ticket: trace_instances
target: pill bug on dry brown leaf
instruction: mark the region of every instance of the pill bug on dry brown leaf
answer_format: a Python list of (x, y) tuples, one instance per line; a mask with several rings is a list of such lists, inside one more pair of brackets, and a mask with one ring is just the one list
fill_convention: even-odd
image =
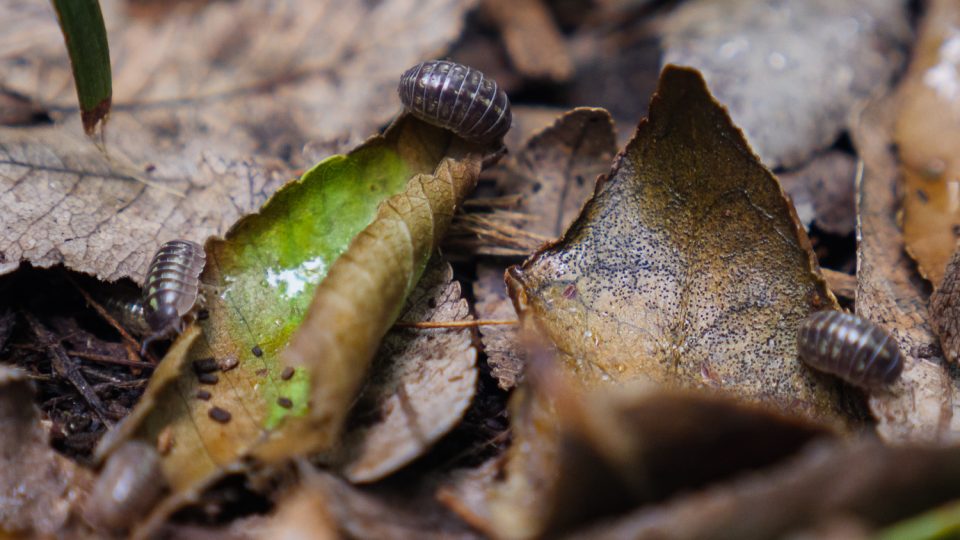
[(202, 247), (196, 243), (184, 240), (173, 240), (162, 245), (151, 261), (143, 287), (142, 301), (145, 319), (153, 332), (143, 343), (143, 350), (153, 341), (167, 336), (173, 332), (182, 332), (184, 317), (188, 316), (197, 304), (200, 294), (200, 284), (199, 277), (204, 267), (206, 258)]
[(496, 82), (479, 71), (458, 63), (438, 60), (423, 62), (409, 69), (401, 77), (397, 91), (403, 104), (411, 114), (426, 122), (452, 131), (461, 137), (474, 142), (485, 143), (498, 141), (510, 128), (512, 121), (509, 99)]
[(837, 376), (851, 384), (870, 389), (882, 387), (895, 381), (901, 373), (903, 366), (903, 357), (895, 339), (886, 331), (870, 321), (858, 316), (837, 311), (816, 312), (801, 324), (798, 334), (798, 349), (801, 360), (811, 367)]
[(153, 446), (143, 441), (132, 440), (124, 443), (110, 456), (94, 484), (84, 509), (84, 517), (94, 525), (103, 529), (116, 530), (126, 529), (144, 517), (163, 492), (167, 484), (162, 470), (160, 454)]

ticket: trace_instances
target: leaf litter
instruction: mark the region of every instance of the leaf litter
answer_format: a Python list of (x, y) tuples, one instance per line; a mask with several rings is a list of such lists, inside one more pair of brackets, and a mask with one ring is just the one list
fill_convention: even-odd
[(336, 152), (348, 150), (388, 121), (397, 111), (395, 88), (397, 73), (450, 43), (457, 36), (470, 0), (388, 1), (368, 10), (366, 3), (300, 1), (276, 5), (271, 1), (170, 6), (161, 17), (142, 17), (120, 0), (101, 1), (114, 60), (113, 110), (103, 140), (107, 155), (80, 134), (70, 67), (52, 8), (18, 0), (0, 5), (0, 66), (6, 87), (56, 112), (60, 125), (48, 129), (0, 131), (0, 189), (9, 194), (0, 200), (0, 273), (14, 271), (22, 260), (43, 267), (59, 264), (109, 280), (125, 277), (141, 278), (154, 246), (175, 237), (202, 242), (209, 236), (223, 234), (235, 220), (255, 210), (302, 164), (297, 156), (308, 141), (338, 141), (329, 147)]
[[(455, 205), (444, 202), (439, 225), (427, 232), (426, 219), (406, 220), (406, 229), (401, 223), (403, 210), (426, 215), (425, 206), (417, 206), (421, 195), (430, 195), (421, 188), (440, 186), (415, 182), (405, 197), (393, 201), (402, 205), (383, 210), (381, 218), (387, 218), (376, 234), (385, 233), (386, 243), (358, 237), (355, 243), (366, 245), (366, 264), (333, 263), (341, 267), (340, 278), (331, 282), (319, 309), (315, 304), (309, 311), (318, 316), (309, 330), (302, 334), (304, 340), (319, 334), (327, 342), (346, 346), (338, 354), (359, 360), (330, 394), (330, 406), (323, 408), (323, 419), (302, 416), (303, 411), (296, 409), (301, 400), (290, 390), (298, 389), (309, 394), (308, 382), (314, 364), (309, 361), (295, 368), (277, 360), (277, 348), (261, 344), (263, 335), (273, 336), (277, 342), (288, 340), (295, 326), (268, 330), (249, 339), (240, 339), (230, 346), (240, 352), (209, 363), (210, 357), (195, 357), (196, 362), (165, 362), (157, 368), (156, 387), (186, 381), (197, 393), (186, 397), (211, 407), (206, 417), (197, 417), (209, 425), (208, 434), (225, 433), (245, 424), (260, 428), (260, 438), (255, 442), (261, 457), (280, 459), (299, 452), (284, 444), (284, 430), (305, 434), (294, 446), (307, 447), (317, 443), (328, 450), (317, 463), (332, 465), (339, 475), (370, 484), (357, 489), (333, 474), (315, 473), (312, 465), (300, 464), (291, 490), (276, 487), (289, 471), (282, 466), (248, 472), (245, 478), (233, 479), (262, 490), (261, 501), (276, 502), (275, 514), (232, 518), (230, 509), (237, 509), (237, 492), (231, 492), (241, 484), (221, 481), (201, 497), (200, 484), (174, 506), (193, 499), (195, 508), (178, 516), (175, 523), (165, 525), (164, 534), (183, 535), (218, 535), (219, 537), (255, 537), (264, 535), (304, 532), (304, 527), (313, 528), (314, 535), (323, 531), (332, 536), (346, 534), (354, 537), (423, 537), (424, 535), (454, 535), (475, 538), (480, 533), (470, 529), (458, 517), (438, 509), (434, 495), (479, 530), (513, 538), (541, 530), (554, 533), (578, 531), (583, 534), (622, 534), (624, 531), (649, 530), (651, 525), (659, 532), (684, 538), (685, 535), (720, 534), (757, 525), (754, 531), (776, 530), (784, 533), (845, 535), (863, 535), (938, 503), (933, 499), (953, 497), (949, 471), (944, 476), (948, 489), (940, 489), (939, 477), (912, 475), (905, 484), (895, 472), (913, 458), (934, 462), (928, 470), (951, 469), (949, 450), (943, 450), (943, 456), (930, 456), (929, 451), (904, 448), (902, 454), (884, 454), (888, 451), (874, 442), (820, 444), (818, 449), (797, 454), (799, 462), (816, 453), (815, 464), (796, 467), (791, 457), (811, 438), (831, 437), (833, 430), (825, 426), (843, 429), (845, 424), (861, 427), (856, 404), (860, 394), (835, 390), (834, 381), (816, 375), (809, 390), (816, 395), (826, 382), (829, 406), (821, 417), (799, 414), (795, 403), (780, 404), (774, 391), (758, 396), (749, 393), (750, 381), (733, 380), (714, 369), (701, 370), (700, 378), (685, 372), (681, 361), (700, 352), (690, 338), (704, 335), (691, 334), (696, 317), (677, 318), (683, 322), (662, 335), (683, 337), (677, 343), (667, 339), (660, 349), (673, 350), (668, 360), (676, 360), (664, 374), (654, 370), (652, 375), (664, 377), (651, 387), (642, 383), (651, 373), (630, 373), (621, 379), (603, 383), (602, 376), (584, 376), (583, 365), (571, 365), (569, 352), (552, 339), (546, 345), (534, 345), (532, 341), (523, 347), (518, 335), (502, 338), (503, 350), (514, 353), (515, 357), (499, 363), (493, 356), (500, 354), (491, 344), (497, 341), (484, 334), (487, 328), (480, 326), (491, 365), (509, 369), (491, 371), (482, 363), (479, 375), (472, 366), (475, 359), (470, 338), (476, 331), (462, 329), (432, 329), (398, 328), (390, 332), (379, 352), (376, 345), (395, 319), (409, 322), (402, 306), (404, 293), (411, 292), (409, 303), (436, 304), (438, 311), (448, 304), (423, 290), (427, 283), (415, 286), (428, 257), (434, 255), (434, 264), (440, 264), (433, 249)], [(928, 290), (919, 279), (910, 261), (902, 255), (903, 239), (896, 232), (896, 201), (893, 197), (895, 157), (887, 153), (888, 142), (866, 141), (876, 124), (854, 135), (856, 149), (865, 158), (864, 179), (859, 190), (861, 235), (885, 235), (860, 242), (860, 271), (856, 277), (845, 273), (825, 273), (826, 283), (838, 286), (852, 305), (851, 285), (861, 288), (856, 308), (893, 332), (910, 353), (905, 379), (884, 391), (869, 396), (881, 433), (888, 441), (952, 441), (952, 371), (945, 365), (929, 324), (936, 321), (925, 311)], [(235, 117), (224, 116), (217, 125), (206, 125), (213, 138), (235, 137), (221, 146), (230, 154), (224, 158), (213, 139), (201, 158), (224, 170), (229, 162), (241, 178), (245, 166), (259, 174), (264, 188), (249, 198), (264, 200), (285, 179), (293, 175), (290, 170), (308, 161), (321, 158), (351, 143), (352, 133), (323, 139), (292, 133), (304, 117), (301, 109), (291, 108), (298, 116), (291, 121), (280, 114), (267, 114), (283, 126), (271, 125), (269, 121), (258, 120), (258, 127), (241, 126), (227, 134), (223, 128), (236, 127)], [(850, 226), (850, 162), (842, 140), (831, 151), (811, 150), (784, 173), (784, 184), (799, 207), (803, 221), (814, 220), (815, 236), (828, 229), (842, 235)], [(590, 66), (589, 40), (620, 34), (611, 42), (630, 45), (623, 41), (635, 21), (653, 22), (651, 37), (661, 30), (656, 19), (662, 13), (676, 13), (694, 4), (645, 6), (631, 1), (594, 18), (591, 10), (571, 6), (573, 3), (549, 4), (550, 14), (562, 28), (561, 40), (565, 40), (577, 62), (576, 86), (588, 80), (584, 78), (583, 65)], [(813, 291), (812, 298), (793, 298), (795, 311), (788, 311), (783, 327), (793, 324), (793, 320), (816, 305), (822, 308), (835, 306), (820, 277), (799, 223), (787, 208), (786, 212), (766, 210), (783, 234), (764, 245), (780, 251), (793, 244), (793, 256), (783, 257), (785, 266), (802, 269), (801, 288)], [(477, 315), (486, 319), (485, 309), (504, 313), (496, 318), (508, 318), (513, 309), (499, 279), (502, 266), (511, 260), (503, 257), (506, 253), (474, 259), (475, 253), (450, 244), (443, 254), (455, 262), (456, 274), (471, 281), (472, 272)], [(41, 324), (62, 340), (66, 351), (76, 362), (81, 358), (124, 358), (124, 342), (99, 342), (101, 336), (91, 334), (73, 321), (70, 308), (66, 318), (46, 311), (37, 313), (30, 302), (22, 304), (27, 314), (36, 313)], [(246, 411), (237, 409), (225, 388), (246, 367), (256, 362), (277, 366), (266, 374), (276, 381), (253, 400), (268, 409), (268, 413), (252, 423)], [(462, 215), (466, 217), (482, 214), (474, 209), (489, 208), (489, 215), (499, 211), (513, 219), (523, 217), (516, 207), (532, 200), (517, 197), (517, 192), (532, 185), (521, 180), (519, 188), (504, 189), (496, 184), (504, 178), (503, 170), (487, 171), (479, 200), (469, 203), (470, 210)], [(385, 276), (378, 267), (372, 282), (381, 284), (385, 301), (381, 304), (359, 304), (360, 309), (330, 309), (329, 301), (340, 302), (353, 283), (347, 276), (362, 278), (362, 268), (375, 266), (372, 260), (386, 267), (390, 260), (403, 261), (397, 276)], [(86, 163), (101, 163), (106, 175), (115, 174), (120, 182), (151, 183), (150, 173), (156, 173), (157, 164), (135, 160), (121, 154), (119, 160), (115, 143), (109, 143), (107, 156), (95, 149), (78, 153)], [(175, 8), (145, 7), (141, 4), (124, 6), (123, 16), (137, 24), (149, 22), (155, 29), (186, 14), (200, 14), (197, 20), (215, 20), (206, 9), (220, 10), (218, 16), (231, 13), (227, 4), (178, 4)], [(493, 58), (501, 53), (495, 47), (485, 53), (498, 68), (496, 78), (527, 98), (541, 90), (538, 86), (523, 86), (533, 81), (530, 74), (518, 73), (517, 67)], [(502, 420), (498, 407), (488, 408), (493, 395), (489, 392), (498, 382), (507, 387), (519, 385), (515, 390), (511, 407), (512, 433), (489, 429), (483, 424)], [(430, 358), (429, 364), (438, 364), (438, 359), (457, 359), (450, 369), (473, 373), (475, 383), (468, 382), (471, 375), (429, 387), (437, 390), (405, 390), (414, 388), (414, 381), (442, 383), (447, 375), (425, 377), (417, 362)], [(451, 301), (452, 312), (445, 319), (468, 317), (455, 290), (457, 283), (433, 266), (424, 275), (435, 281), (434, 291)], [(746, 220), (746, 230), (765, 230), (763, 220), (750, 220), (750, 211), (742, 211), (716, 221), (714, 237), (734, 236)], [(191, 445), (193, 442), (170, 429), (156, 429), (145, 441), (162, 453), (173, 452), (180, 444)], [(785, 360), (795, 360), (784, 345), (788, 333), (778, 326), (772, 344), (767, 345), (770, 354), (757, 364), (779, 366)], [(243, 291), (258, 308), (251, 316), (265, 320), (287, 307), (276, 308), (273, 301), (256, 297), (255, 287), (236, 287), (233, 292)], [(172, 356), (190, 360), (192, 347), (202, 347), (207, 336), (191, 329), (172, 349)], [(46, 103), (42, 98), (35, 101), (48, 109), (55, 120), (78, 130), (74, 113), (61, 100)], [(470, 406), (459, 428), (430, 454), (398, 473), (396, 471), (456, 424), (467, 406)], [(744, 314), (770, 309), (770, 294), (750, 296), (744, 309), (725, 299), (721, 310), (734, 306)], [(535, 213), (575, 217), (580, 206), (542, 202)], [(566, 177), (562, 167), (551, 168), (549, 160), (531, 167), (530, 177), (549, 179), (553, 175), (562, 183)], [(550, 324), (531, 314), (530, 303), (518, 302), (524, 310), (526, 327), (539, 326), (538, 332), (552, 338), (562, 331), (550, 333)], [(19, 364), (25, 358), (38, 358), (45, 368), (50, 366), (50, 355), (40, 350), (22, 354), (24, 342), (13, 342), (12, 349)], [(109, 407), (108, 414), (122, 416), (126, 407), (113, 401), (115, 394), (100, 383), (93, 386)], [(308, 292), (291, 302), (293, 314), (281, 313), (280, 321), (294, 321), (303, 316), (310, 294)], [(263, 95), (279, 88), (277, 103), (284, 103), (283, 90), (309, 79), (281, 81), (269, 88), (253, 88), (251, 95)], [(535, 233), (538, 221), (525, 221), (514, 229), (524, 231), (531, 237), (557, 237), (566, 228), (566, 222), (553, 232)], [(143, 264), (128, 256), (112, 270), (118, 276), (141, 273)], [(69, 388), (59, 376), (29, 368), (45, 387)], [(767, 124), (782, 125), (779, 108), (757, 103)], [(506, 137), (512, 153), (518, 153), (529, 137), (517, 129)], [(706, 346), (709, 358), (737, 357), (735, 347)], [(544, 108), (531, 115), (532, 125), (549, 123), (561, 115)], [(808, 135), (804, 130), (783, 130), (785, 138), (791, 138), (795, 147), (808, 148), (809, 141), (795, 144)], [(413, 419), (438, 418), (427, 437), (421, 437)], [(723, 387), (748, 388), (747, 402), (733, 401)], [(265, 257), (268, 266), (296, 250), (269, 249)], [(583, 300), (579, 281), (573, 289), (565, 288), (557, 298)], [(884, 51), (890, 43), (903, 41), (897, 30), (894, 37), (882, 35), (874, 50)], [(741, 144), (741, 155), (748, 159), (752, 152), (731, 128), (727, 142)], [(96, 380), (109, 372), (79, 363), (83, 374)], [(757, 508), (773, 505), (765, 515), (772, 517), (761, 524), (750, 521)], [(730, 256), (720, 257), (721, 274), (742, 265)], [(855, 455), (871, 463), (865, 476), (851, 476), (849, 471), (859, 470)], [(410, 245), (390, 240), (403, 230), (415, 230)], [(682, 259), (699, 263), (712, 257), (708, 250), (693, 256), (680, 251)], [(229, 462), (222, 471), (247, 471), (251, 462)], [(119, 123), (138, 115), (139, 122), (149, 111), (141, 109), (133, 113), (120, 110)], [(818, 252), (834, 260), (836, 246), (815, 243)], [(780, 294), (791, 289), (775, 284), (756, 287), (764, 292)], [(350, 455), (364, 457), (359, 475), (352, 475)], [(601, 180), (595, 201), (609, 191), (614, 179)], [(545, 250), (555, 249), (579, 234), (576, 223), (566, 237)], [(360, 328), (357, 323), (369, 307), (373, 314), (369, 328)], [(734, 328), (748, 328), (750, 316), (731, 317)], [(56, 250), (56, 241), (41, 246), (53, 260), (62, 255)], [(310, 139), (303, 153), (311, 158), (298, 158), (295, 153), (299, 144), (290, 142)], [(787, 205), (779, 188), (766, 192), (777, 204)], [(750, 30), (777, 27), (778, 21), (757, 23), (753, 18)], [(228, 97), (234, 102), (254, 103), (250, 110), (256, 113), (258, 104), (247, 100), (243, 93)], [(462, 481), (443, 480), (451, 467), (465, 466), (468, 469), (453, 471)], [(144, 403), (164, 401), (163, 392), (148, 392)], [(34, 83), (50, 95), (66, 95), (59, 88)], [(793, 14), (790, 2), (776, 4), (779, 15)], [(533, 246), (516, 243), (512, 256), (528, 253)], [(447, 355), (427, 341), (448, 344), (455, 353)], [(837, 112), (828, 123), (846, 126), (845, 115)], [(689, 158), (696, 152), (680, 153), (687, 161), (702, 166), (708, 160)], [(288, 293), (294, 280), (275, 274), (278, 286), (282, 281)], [(309, 441), (317, 426), (325, 433), (323, 442)], [(597, 173), (606, 172), (610, 157), (596, 161)], [(574, 190), (575, 196), (560, 199), (581, 202), (590, 195)], [(835, 488), (842, 490), (847, 497), (821, 497)], [(793, 471), (802, 469), (799, 477), (813, 479), (807, 482), (793, 483)], [(677, 236), (697, 237), (696, 228), (688, 227)], [(631, 72), (628, 86), (649, 75)], [(899, 53), (890, 54), (891, 72), (899, 65)], [(657, 135), (668, 140), (674, 128), (661, 128)], [(154, 515), (154, 524), (173, 507), (165, 502), (166, 508)], [(695, 197), (677, 197), (675, 207), (682, 207)], [(697, 116), (698, 107), (682, 112), (678, 118)], [(686, 314), (696, 314), (698, 304), (685, 303)], [(320, 489), (317, 482), (309, 479), (322, 474), (327, 487)], [(376, 10), (395, 2), (387, 1), (364, 6)], [(408, 353), (383, 357), (393, 346)], [(211, 212), (200, 221), (201, 225), (220, 218)], [(210, 229), (220, 233), (230, 224), (227, 220)], [(132, 418), (151, 410), (151, 405), (141, 405)], [(541, 150), (563, 150), (563, 144), (544, 145)], [(160, 122), (165, 127), (193, 127), (183, 123)], [(190, 525), (198, 514), (209, 526)], [(170, 118), (170, 111), (180, 104), (163, 110), (155, 116)], [(583, 326), (567, 325), (577, 339)], [(645, 322), (656, 328), (662, 321), (650, 316)], [(459, 19), (443, 31), (459, 32)], [(405, 377), (407, 382), (399, 383), (389, 375), (391, 372)], [(728, 33), (732, 37), (755, 34), (743, 30)], [(617, 159), (620, 164), (629, 161), (630, 149)], [(448, 190), (431, 200), (451, 200)], [(245, 268), (265, 269), (262, 259)], [(368, 442), (355, 445), (365, 450), (350, 449), (350, 445), (366, 437)], [(57, 434), (63, 420), (55, 419), (52, 434)], [(830, 506), (843, 509), (846, 516), (835, 516)], [(348, 314), (347, 324), (340, 324), (336, 314)], [(379, 81), (374, 69), (361, 75)], [(146, 193), (164, 189), (155, 181)], [(282, 66), (270, 66), (263, 73), (282, 71)], [(644, 100), (635, 98), (646, 93), (634, 94), (630, 99), (641, 106)], [(207, 292), (217, 299), (225, 287)], [(213, 83), (230, 79), (226, 76), (219, 79), (214, 66)], [(807, 508), (809, 517), (798, 515), (796, 508)], [(640, 366), (650, 364), (649, 355), (634, 355), (643, 357)], [(217, 180), (201, 180), (206, 186), (218, 186)], [(419, 403), (440, 403), (421, 411)], [(26, 130), (13, 132), (14, 141), (28, 132)], [(192, 143), (196, 140), (195, 132), (184, 130)], [(261, 4), (248, 4), (241, 7), (255, 11)], [(213, 407), (227, 416), (211, 417)], [(708, 122), (706, 132), (713, 132), (718, 126)], [(586, 177), (586, 189), (592, 188), (592, 176)], [(664, 228), (669, 230), (682, 220), (676, 219)], [(363, 292), (353, 300), (374, 297)], [(830, 465), (818, 470), (817, 464), (826, 460)], [(228, 69), (238, 64), (227, 56)], [(134, 146), (131, 136), (120, 142)], [(496, 432), (492, 440), (478, 438)], [(166, 141), (176, 141), (176, 134), (168, 135)], [(397, 443), (368, 443), (377, 439)], [(396, 420), (411, 420), (411, 424), (394, 423)], [(298, 493), (292, 497), (279, 497), (283, 493)], [(457, 201), (464, 192), (456, 193), (451, 199)], [(752, 177), (741, 172), (728, 176)], [(628, 77), (621, 72), (612, 81)], [(163, 151), (173, 152), (163, 145), (155, 145)], [(271, 169), (269, 175), (260, 174), (263, 168)], [(641, 131), (656, 123), (656, 116)], [(193, 111), (204, 107), (192, 102)], [(473, 433), (463, 440), (464, 429)], [(467, 149), (448, 147), (454, 153)], [(844, 112), (854, 107), (846, 101)], [(846, 263), (835, 267), (849, 271)], [(310, 356), (310, 346), (300, 350)], [(743, 243), (752, 246), (749, 234)], [(262, 427), (276, 420), (274, 428)], [(768, 327), (769, 323), (757, 323), (756, 327)], [(764, 181), (775, 186), (772, 176)], [(434, 407), (448, 407), (449, 410), (437, 411)], [(15, 67), (30, 70), (20, 62)], [(919, 9), (911, 3), (911, 14)], [(55, 78), (63, 74), (51, 69)], [(65, 402), (77, 404), (73, 396)], [(117, 168), (116, 160), (127, 164)], [(43, 127), (32, 129), (35, 136)], [(20, 280), (4, 281), (7, 286)], [(750, 363), (749, 356), (744, 356), (744, 364)], [(689, 279), (683, 272), (679, 281)], [(727, 197), (735, 200), (738, 191)], [(467, 42), (457, 46), (471, 48)], [(368, 291), (378, 286), (367, 284)], [(523, 117), (517, 116), (522, 129)], [(496, 450), (509, 449), (504, 455)], [(761, 167), (755, 163), (746, 169)], [(622, 357), (608, 360), (622, 362)], [(864, 492), (878, 492), (865, 497)], [(488, 34), (487, 44), (494, 43)], [(216, 39), (216, 32), (211, 32), (212, 40)], [(247, 212), (237, 209), (238, 216)], [(0, 320), (0, 335), (4, 326)]]

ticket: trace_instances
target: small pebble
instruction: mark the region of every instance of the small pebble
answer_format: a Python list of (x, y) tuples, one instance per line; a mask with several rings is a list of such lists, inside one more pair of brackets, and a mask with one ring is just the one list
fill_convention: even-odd
[(229, 356), (220, 360), (219, 365), (221, 371), (228, 371), (235, 368), (239, 365), (239, 360), (235, 357)]
[(205, 401), (211, 399), (212, 395), (209, 391), (205, 390), (198, 390), (195, 395), (197, 399), (203, 400)]
[(227, 411), (219, 407), (213, 406), (208, 412), (208, 416), (213, 420), (220, 423), (225, 423), (229, 422), (231, 418), (231, 414)]
[(293, 367), (287, 366), (282, 371), (280, 376), (282, 380), (289, 380), (294, 376), (295, 370)]
[(257, 357), (261, 357), (263, 354), (263, 352), (259, 345), (255, 345), (251, 350), (252, 354)]
[(198, 377), (199, 382), (203, 384), (214, 385), (218, 383), (219, 379), (218, 375), (214, 373), (200, 373)]
[(220, 368), (215, 358), (211, 357), (197, 360), (193, 362), (193, 368), (196, 373), (200, 374), (218, 371)]
[(292, 400), (289, 398), (285, 397), (281, 397), (277, 399), (277, 404), (281, 407), (288, 409), (292, 408), (293, 404)]

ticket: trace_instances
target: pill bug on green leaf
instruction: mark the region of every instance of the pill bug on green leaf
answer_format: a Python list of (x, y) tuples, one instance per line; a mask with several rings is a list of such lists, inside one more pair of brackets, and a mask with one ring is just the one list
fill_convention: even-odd
[(154, 333), (143, 342), (144, 349), (154, 340), (182, 331), (184, 318), (192, 311), (197, 304), (200, 293), (199, 277), (204, 267), (206, 258), (202, 247), (196, 243), (184, 240), (173, 240), (162, 245), (151, 261), (143, 287), (142, 303), (146, 322)]
[(512, 121), (509, 99), (496, 82), (479, 71), (455, 62), (443, 61), (427, 61), (410, 68), (401, 76), (398, 93), (403, 104), (411, 114), (428, 123), (451, 130), (462, 138), (479, 143), (497, 142), (510, 128)]
[(798, 349), (801, 360), (814, 369), (832, 374), (851, 384), (870, 389), (879, 388), (894, 382), (901, 374), (903, 367), (903, 356), (895, 340), (888, 332), (871, 322), (858, 316), (837, 311), (816, 312), (801, 324), (798, 334)]

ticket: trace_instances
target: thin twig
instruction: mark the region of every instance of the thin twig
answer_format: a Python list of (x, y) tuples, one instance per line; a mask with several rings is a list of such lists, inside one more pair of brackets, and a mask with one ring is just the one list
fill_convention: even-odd
[(400, 321), (394, 324), (398, 328), (416, 328), (420, 329), (443, 328), (467, 328), (483, 326), (506, 325), (515, 325), (520, 322), (516, 320), (468, 320), (464, 321), (422, 321), (418, 322), (406, 321)]
[(79, 358), (96, 362), (106, 363), (145, 369), (154, 369), (157, 365), (147, 362), (140, 362), (114, 358), (110, 356), (87, 352), (75, 351), (66, 351), (68, 355)]
[(107, 427), (113, 427), (113, 421), (108, 418), (104, 405), (93, 389), (83, 376), (78, 367), (68, 355), (55, 335), (47, 329), (30, 313), (24, 313), (25, 318), (40, 342), (45, 346), (51, 357), (51, 364), (58, 375), (68, 380), (77, 390), (91, 409)]

